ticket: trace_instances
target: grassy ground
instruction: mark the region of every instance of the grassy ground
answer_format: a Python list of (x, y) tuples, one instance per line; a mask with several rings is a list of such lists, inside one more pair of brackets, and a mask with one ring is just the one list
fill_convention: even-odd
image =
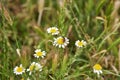
[[(120, 80), (120, 37), (120, 0), (1, 0), (0, 3), (0, 80), (20, 80), (22, 79), (27, 80), (28, 76), (32, 80)], [(58, 36), (53, 36), (47, 33), (47, 28), (51, 27), (56, 26), (59, 28), (61, 36), (66, 36), (70, 41), (68, 46), (64, 49), (53, 46), (52, 42), (54, 38)], [(37, 72), (32, 74), (33, 75), (28, 75), (28, 72), (21, 75), (15, 75), (13, 69), (21, 64), (27, 69), (33, 61), (40, 63), (43, 67), (41, 72)], [(33, 55), (36, 48), (39, 48), (46, 51), (47, 53), (44, 59), (36, 59)], [(103, 73), (98, 77), (93, 71), (93, 66), (98, 62), (102, 67)], [(87, 43), (86, 47), (78, 48), (75, 45), (75, 40), (85, 40)], [(16, 50), (21, 50), (19, 55)]]

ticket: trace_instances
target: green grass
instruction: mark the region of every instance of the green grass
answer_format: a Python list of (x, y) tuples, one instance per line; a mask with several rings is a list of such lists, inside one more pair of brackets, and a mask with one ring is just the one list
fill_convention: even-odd
[[(28, 76), (32, 80), (119, 80), (120, 78), (120, 46), (120, 19), (116, 23), (116, 19), (120, 17), (119, 10), (120, 6), (117, 11), (114, 4), (117, 1), (111, 0), (68, 0), (59, 5), (59, 0), (43, 0), (46, 2), (42, 3), (42, 2), (38, 3), (38, 0), (16, 0), (12, 1), (8, 0), (1, 0), (0, 3), (0, 80), (19, 80), (23, 78), (27, 80)], [(46, 29), (53, 26), (57, 26), (61, 32), (59, 36), (63, 36), (67, 37), (70, 41), (69, 45), (64, 49), (53, 46), (52, 42), (54, 38), (58, 36), (53, 36), (47, 33)], [(41, 63), (43, 67), (43, 71), (34, 73), (30, 76), (27, 72), (21, 75), (17, 75), (13, 73), (13, 69), (21, 64), (27, 69), (33, 61)], [(36, 48), (39, 48), (46, 51), (48, 53), (44, 59), (36, 59), (33, 55)], [(97, 74), (93, 73), (93, 67), (97, 62), (102, 66), (103, 74), (102, 73), (98, 79)], [(85, 40), (87, 43), (86, 47), (78, 48), (75, 45), (75, 40)], [(17, 55), (16, 49), (20, 49), (21, 56)], [(44, 7), (40, 6), (44, 4)]]

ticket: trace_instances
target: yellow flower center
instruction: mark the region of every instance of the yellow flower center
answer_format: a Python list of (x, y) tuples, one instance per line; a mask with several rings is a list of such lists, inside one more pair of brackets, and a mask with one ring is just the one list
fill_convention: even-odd
[(32, 65), (29, 67), (30, 71), (32, 71), (34, 69), (35, 65)]
[(23, 80), (24, 80), (24, 78), (20, 79)]
[(22, 72), (23, 70), (23, 68), (22, 67), (18, 67), (17, 70), (17, 72)]
[(92, 67), (96, 70), (101, 70), (102, 68), (100, 64), (96, 64)]
[(41, 52), (36, 52), (37, 57), (38, 56), (42, 56), (43, 53)]
[(51, 29), (50, 31), (51, 33), (55, 33), (56, 31), (56, 29)]
[(59, 38), (57, 41), (58, 44), (63, 44), (64, 43), (64, 39), (63, 38)]
[(79, 41), (81, 42), (78, 42), (79, 47), (80, 46), (83, 46), (83, 42)]

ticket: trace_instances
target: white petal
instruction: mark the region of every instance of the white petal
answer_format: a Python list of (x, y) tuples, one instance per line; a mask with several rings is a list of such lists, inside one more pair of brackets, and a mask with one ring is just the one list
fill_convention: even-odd
[(62, 48), (65, 48), (64, 44), (63, 46), (62, 44)]
[(99, 71), (102, 75), (102, 70), (100, 70)]

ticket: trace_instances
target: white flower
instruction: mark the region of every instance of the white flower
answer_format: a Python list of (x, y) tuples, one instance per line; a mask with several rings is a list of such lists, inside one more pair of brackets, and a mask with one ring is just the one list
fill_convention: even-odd
[(82, 40), (83, 41), (77, 40), (75, 43), (76, 46), (78, 47), (82, 47), (86, 45), (86, 41)]
[(50, 27), (52, 28), (48, 28), (47, 31), (49, 33), (53, 35), (58, 35), (59, 33), (59, 31), (57, 27)]
[(68, 39), (65, 37), (59, 36), (61, 37), (55, 38), (54, 39), (53, 45), (56, 46), (58, 46), (60, 48), (65, 48), (69, 43), (69, 39)]
[(30, 80), (29, 76), (27, 79), (28, 80)]
[(95, 64), (93, 67), (93, 72), (97, 74), (99, 78), (100, 73), (101, 75), (102, 73), (102, 68), (100, 64)]
[(14, 73), (17, 75), (19, 75), (25, 72), (25, 68), (21, 66), (23, 65), (22, 64), (18, 67), (17, 65), (14, 69)]
[(27, 70), (28, 72), (29, 70), (29, 74), (30, 76), (32, 72), (37, 71), (42, 71), (42, 67), (41, 64), (33, 62), (32, 64), (31, 62), (31, 64)]
[(39, 58), (40, 57), (45, 58), (43, 57), (47, 54), (46, 53), (45, 51), (41, 51), (41, 49), (36, 49), (35, 52), (34, 57)]

